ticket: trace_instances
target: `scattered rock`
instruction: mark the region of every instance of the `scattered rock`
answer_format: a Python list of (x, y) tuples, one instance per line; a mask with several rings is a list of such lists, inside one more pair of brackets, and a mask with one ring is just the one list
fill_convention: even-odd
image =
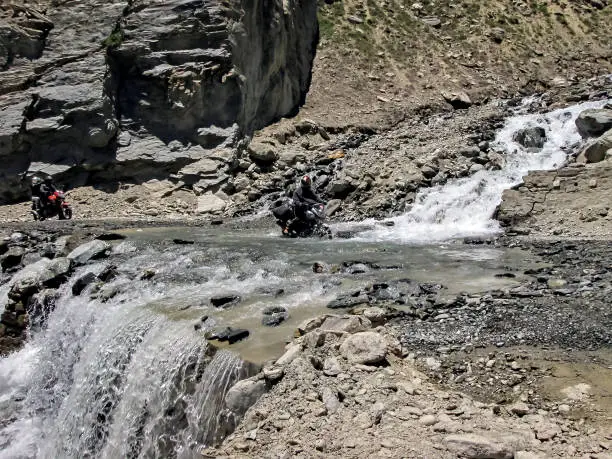
[(239, 303), (241, 301), (241, 297), (237, 294), (221, 294), (210, 298), (210, 303), (215, 307), (221, 307), (225, 308)]
[(446, 437), (444, 441), (449, 450), (461, 457), (477, 459), (513, 459), (514, 455), (514, 449), (502, 443), (479, 435), (471, 434), (465, 434), (463, 435), (451, 435)]
[(442, 95), (445, 100), (455, 109), (467, 109), (472, 105), (472, 101), (468, 95), (464, 92), (443, 92)]
[(329, 357), (325, 359), (323, 367), (323, 373), (327, 376), (336, 376), (342, 372), (341, 365), (336, 357)]
[(350, 336), (343, 342), (340, 348), (342, 354), (350, 363), (370, 365), (384, 362), (387, 350), (387, 344), (383, 336), (374, 332), (362, 332)]

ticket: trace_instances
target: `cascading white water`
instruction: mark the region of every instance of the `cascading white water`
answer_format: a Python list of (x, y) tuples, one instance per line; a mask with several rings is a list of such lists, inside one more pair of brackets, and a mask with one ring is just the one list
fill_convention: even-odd
[[(578, 144), (581, 140), (575, 125), (575, 120), (582, 110), (602, 107), (606, 101), (584, 103), (544, 114), (518, 115), (508, 119), (503, 129), (498, 133), (492, 147), (505, 152), (505, 166), (499, 171), (483, 170), (468, 177), (452, 180), (445, 184), (424, 190), (419, 193), (413, 206), (408, 213), (393, 219), (395, 225), (391, 227), (379, 227), (361, 236), (367, 240), (388, 240), (400, 242), (420, 244), (446, 240), (459, 237), (478, 236), (493, 234), (500, 230), (499, 223), (491, 218), (500, 201), (503, 191), (522, 182), (522, 177), (532, 170), (549, 170), (561, 166), (567, 157), (564, 150)], [(513, 140), (513, 134), (520, 129), (539, 126), (546, 130), (547, 141), (542, 150), (536, 153), (529, 152)]]
[[(178, 309), (173, 302), (174, 297), (197, 302), (196, 294), (210, 295), (212, 284), (228, 287), (221, 281), (224, 277), (236, 285), (235, 273), (231, 275), (221, 267), (194, 266), (188, 254), (162, 254), (147, 252), (126, 261), (122, 266), (124, 274), (137, 273), (143, 262), (156, 267), (160, 277), (177, 278), (175, 283), (166, 284), (163, 279), (153, 285), (121, 276), (113, 284), (122, 287), (124, 291), (107, 303), (88, 299), (87, 295), (73, 296), (70, 288), (65, 286), (44, 330), (34, 334), (23, 350), (0, 360), (0, 459), (32, 458), (131, 457), (168, 457), (187, 458), (198, 457), (199, 449), (217, 439), (224, 428), (218, 417), (225, 393), (239, 379), (247, 375), (249, 367), (235, 354), (225, 351), (214, 352), (193, 326), (194, 320), (174, 320), (172, 315)], [(245, 282), (256, 285), (262, 280), (255, 274)]]

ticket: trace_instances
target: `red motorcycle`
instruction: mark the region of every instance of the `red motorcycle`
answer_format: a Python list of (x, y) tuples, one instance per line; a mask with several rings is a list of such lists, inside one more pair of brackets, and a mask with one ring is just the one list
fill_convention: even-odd
[[(72, 210), (70, 204), (66, 201), (64, 192), (60, 191), (56, 191), (47, 198), (47, 203), (43, 204), (39, 202), (35, 202), (34, 209), (32, 212), (34, 220), (41, 221), (46, 219), (55, 217), (57, 215), (59, 220), (72, 219)], [(33, 200), (41, 200), (38, 198), (33, 198)]]

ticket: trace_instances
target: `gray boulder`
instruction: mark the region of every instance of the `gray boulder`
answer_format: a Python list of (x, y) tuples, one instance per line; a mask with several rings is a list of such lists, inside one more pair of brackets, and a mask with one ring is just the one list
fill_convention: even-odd
[(583, 138), (596, 137), (600, 136), (612, 128), (612, 109), (589, 109), (580, 113), (576, 120), (576, 124), (578, 131)]
[(466, 434), (462, 435), (450, 435), (445, 438), (445, 444), (449, 450), (461, 457), (476, 459), (512, 459), (514, 456), (514, 449), (503, 442), (499, 442), (479, 435), (471, 434)]
[(248, 379), (240, 381), (230, 388), (226, 395), (225, 400), (226, 407), (238, 416), (241, 416), (268, 390), (264, 379), (260, 379), (256, 377), (253, 377)]
[(14, 268), (21, 264), (25, 253), (25, 251), (22, 247), (14, 246), (15, 247), (10, 247), (6, 253), (0, 257), (0, 264), (2, 271), (6, 271)]
[(17, 273), (13, 277), (9, 283), (13, 297), (18, 298), (23, 296), (28, 292), (32, 293), (40, 290), (43, 286), (56, 287), (60, 284), (65, 281), (72, 268), (71, 260), (67, 258), (57, 258), (52, 260), (43, 258), (38, 261), (27, 266)]
[(518, 130), (513, 136), (513, 140), (521, 145), (526, 148), (542, 149), (547, 139), (546, 132), (544, 128), (540, 127), (532, 127)]
[(226, 208), (227, 204), (224, 200), (212, 194), (206, 194), (198, 197), (197, 202), (196, 214), (216, 214), (222, 212)]
[(470, 107), (473, 103), (471, 99), (468, 94), (462, 91), (456, 92), (442, 92), (443, 97), (453, 108), (458, 109), (466, 109)]
[(275, 162), (279, 158), (278, 154), (274, 145), (266, 142), (252, 142), (248, 148), (249, 157), (254, 161), (261, 163), (271, 163)]
[(92, 260), (102, 258), (108, 255), (111, 245), (107, 242), (96, 239), (81, 245), (68, 254), (67, 258), (73, 261), (75, 265), (82, 265), (87, 263)]
[(597, 163), (606, 159), (607, 152), (612, 148), (612, 128), (599, 138), (593, 141), (588, 145), (584, 149), (579, 155), (576, 162), (587, 163)]
[(342, 344), (340, 348), (341, 353), (350, 363), (357, 364), (366, 364), (364, 365), (378, 364), (384, 362), (387, 351), (387, 344), (385, 338), (376, 332), (362, 332), (349, 336)]

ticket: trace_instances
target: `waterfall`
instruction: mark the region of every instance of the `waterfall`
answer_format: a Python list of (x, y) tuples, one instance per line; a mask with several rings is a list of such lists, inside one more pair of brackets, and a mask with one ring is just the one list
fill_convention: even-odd
[[(500, 231), (499, 223), (491, 218), (501, 199), (503, 191), (521, 183), (523, 177), (531, 170), (550, 170), (561, 166), (566, 158), (565, 149), (575, 147), (582, 142), (574, 121), (583, 110), (602, 107), (606, 102), (598, 101), (581, 104), (543, 114), (518, 115), (508, 119), (492, 144), (492, 149), (504, 152), (505, 164), (501, 170), (481, 170), (468, 177), (452, 180), (445, 184), (423, 190), (418, 194), (410, 211), (403, 215), (393, 219), (395, 225), (391, 227), (379, 227), (361, 236), (367, 240), (380, 241), (384, 240), (419, 244), (446, 240), (459, 237), (490, 235)], [(546, 130), (547, 140), (541, 151), (535, 153), (528, 151), (513, 140), (513, 134), (521, 128), (540, 126)]]
[[(179, 320), (173, 316), (172, 296), (185, 287), (185, 283), (169, 284), (162, 282), (154, 285), (120, 276), (111, 286), (131, 286), (106, 303), (85, 294), (73, 296), (68, 282), (62, 289), (55, 309), (49, 316), (46, 327), (33, 333), (24, 349), (0, 360), (0, 459), (33, 458), (103, 458), (174, 457), (184, 459), (198, 457), (202, 448), (221, 439), (227, 427), (219, 416), (227, 390), (238, 380), (248, 376), (252, 368), (233, 353), (214, 349), (193, 326), (194, 319)], [(180, 276), (180, 271), (190, 271), (194, 279), (193, 288), (204, 280), (197, 268), (190, 269), (189, 255), (168, 254), (155, 254), (161, 276)], [(126, 274), (142, 266), (143, 259), (151, 263), (154, 251), (125, 260), (121, 267)], [(72, 278), (76, 278), (89, 268), (81, 268)]]

